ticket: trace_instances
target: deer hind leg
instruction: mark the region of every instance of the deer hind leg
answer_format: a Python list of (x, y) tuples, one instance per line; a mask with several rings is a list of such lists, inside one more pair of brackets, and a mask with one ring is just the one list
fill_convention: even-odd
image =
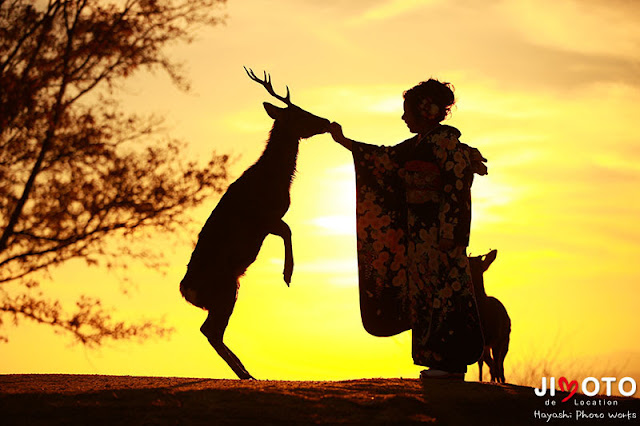
[(487, 366), (489, 370), (492, 379), (493, 379), (494, 365), (494, 359), (492, 358), (491, 351), (491, 347), (489, 346), (485, 346), (481, 359)]
[(509, 346), (509, 340), (507, 336), (507, 340), (503, 342), (498, 346), (498, 350), (494, 352), (494, 359), (496, 366), (497, 381), (501, 383), (505, 383), (504, 366), (504, 362)]
[(498, 351), (496, 347), (492, 347), (491, 352), (492, 364), (490, 368), (491, 382), (499, 382), (498, 377), (499, 377), (499, 373), (498, 369), (499, 369), (497, 357), (498, 357)]
[(495, 370), (495, 358), (492, 354), (492, 347), (490, 346), (485, 346), (481, 360), (485, 362), (488, 366), (491, 379), (489, 380), (493, 381), (494, 380)]
[(235, 294), (230, 304), (226, 299), (227, 306), (219, 306), (217, 309), (209, 311), (207, 318), (200, 329), (212, 346), (240, 379), (254, 379), (246, 369), (239, 359), (223, 342), (223, 336), (235, 303)]
[(501, 355), (501, 348), (498, 346), (493, 349), (494, 368), (491, 370), (492, 382), (502, 383), (502, 374), (503, 376), (501, 365), (503, 359)]
[[(479, 382), (483, 382), (483, 364), (485, 361), (485, 355), (489, 349), (486, 345), (483, 350), (483, 352), (479, 360), (478, 359), (479, 378)], [(487, 365), (489, 366), (488, 362)]]

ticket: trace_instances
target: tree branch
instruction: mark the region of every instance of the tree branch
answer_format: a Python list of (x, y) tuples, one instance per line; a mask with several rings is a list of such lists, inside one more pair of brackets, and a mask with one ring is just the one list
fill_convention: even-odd
[(24, 294), (12, 299), (5, 299), (0, 306), (0, 313), (10, 314), (16, 324), (20, 318), (28, 319), (70, 333), (79, 342), (87, 346), (91, 347), (100, 345), (104, 339), (118, 340), (136, 338), (143, 340), (153, 336), (162, 337), (171, 334), (175, 329), (157, 325), (155, 321), (144, 321), (140, 323), (131, 325), (121, 321), (113, 321), (110, 314), (103, 309), (99, 300), (82, 296), (76, 303), (76, 312), (67, 315), (58, 301), (49, 301)]
[[(53, 110), (53, 115), (48, 128), (37, 159), (26, 183), (21, 196), (13, 210), (8, 223), (0, 237), (0, 254), (7, 248), (8, 242), (21, 215), (25, 204), (28, 199), (47, 152), (55, 135), (60, 119), (63, 113), (62, 105), (68, 82), (68, 74), (67, 74), (73, 42), (73, 31), (77, 22), (81, 9), (78, 11), (71, 30), (67, 31), (67, 42), (63, 62), (63, 66), (62, 81), (58, 92)], [(65, 2), (63, 8), (65, 16), (67, 12), (67, 2)]]

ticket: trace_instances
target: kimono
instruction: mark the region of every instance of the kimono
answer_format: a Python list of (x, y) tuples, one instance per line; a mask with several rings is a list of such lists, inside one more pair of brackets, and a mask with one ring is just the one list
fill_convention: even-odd
[[(468, 245), (471, 216), (471, 202), (470, 189), (474, 173), (487, 174), (480, 151), (459, 142), (460, 131), (452, 127), (441, 125), (421, 138), (417, 136), (392, 147), (354, 143), (352, 150), (356, 172), (357, 216), (357, 241), (361, 314), (365, 329), (374, 336), (389, 336), (412, 329), (412, 355), (415, 364), (445, 369), (451, 366), (464, 366), (475, 363), (483, 352), (483, 340), (466, 251)], [(440, 239), (453, 239), (455, 248), (448, 251), (439, 250)]]

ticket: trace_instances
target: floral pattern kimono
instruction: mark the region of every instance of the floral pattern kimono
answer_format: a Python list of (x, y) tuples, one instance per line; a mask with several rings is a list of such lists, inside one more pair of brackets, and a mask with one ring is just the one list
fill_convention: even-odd
[[(417, 136), (392, 147), (354, 143), (352, 150), (355, 164), (357, 195), (357, 234), (361, 313), (365, 329), (374, 336), (391, 336), (412, 328), (412, 353), (415, 364), (437, 368), (448, 365), (465, 366), (476, 362), (482, 354), (483, 341), (466, 252), (471, 218), (471, 202), (470, 189), (474, 173), (487, 174), (480, 151), (459, 142), (460, 131), (450, 126), (440, 126), (418, 140)], [(456, 248), (442, 252), (438, 247), (441, 239), (452, 239)]]

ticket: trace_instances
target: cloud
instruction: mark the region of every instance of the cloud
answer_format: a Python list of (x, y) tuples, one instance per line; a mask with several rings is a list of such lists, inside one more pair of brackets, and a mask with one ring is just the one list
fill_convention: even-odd
[(441, 2), (441, 0), (431, 0), (427, 1), (423, 0), (389, 0), (385, 2), (369, 9), (359, 16), (351, 20), (351, 24), (359, 24), (368, 23), (390, 19), (413, 11), (417, 9), (422, 9), (436, 4)]
[(519, 0), (500, 3), (498, 7), (507, 22), (511, 23), (512, 28), (532, 43), (543, 46), (586, 54), (614, 57), (622, 57), (637, 60), (640, 50), (640, 28), (637, 24), (640, 17), (640, 7), (630, 7), (632, 2), (549, 0)]
[(355, 218), (351, 215), (332, 215), (330, 216), (321, 216), (313, 218), (309, 222), (313, 225), (321, 229), (324, 235), (347, 235), (352, 236), (356, 234), (356, 227)]

